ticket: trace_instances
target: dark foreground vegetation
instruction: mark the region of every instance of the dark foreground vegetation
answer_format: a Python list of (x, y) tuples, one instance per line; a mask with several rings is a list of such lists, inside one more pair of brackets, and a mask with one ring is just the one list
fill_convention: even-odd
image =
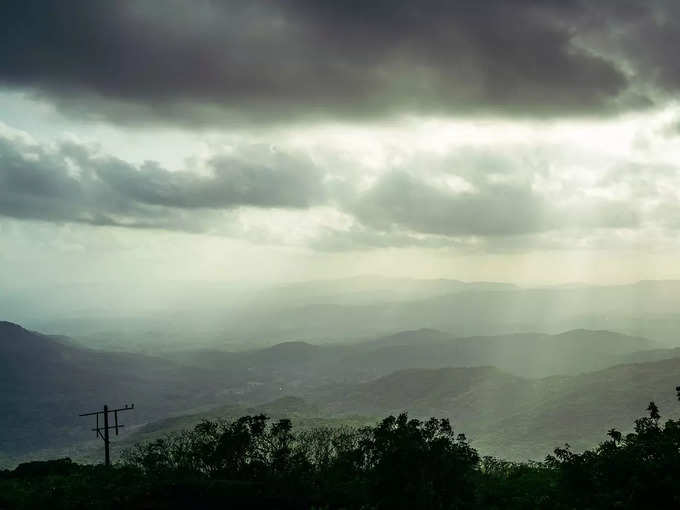
[(547, 509), (680, 508), (680, 420), (662, 421), (656, 404), (650, 403), (647, 416), (636, 420), (633, 433), (625, 434), (613, 429), (598, 447), (578, 454), (567, 447), (559, 448), (542, 463), (514, 463), (487, 457), (481, 459), (463, 435), (457, 435), (447, 420), (430, 419), (426, 421), (390, 416), (375, 426), (360, 428), (322, 428), (294, 431), (288, 419), (270, 423), (265, 415), (243, 417), (235, 421), (205, 421), (190, 430), (134, 447), (126, 452), (121, 463), (112, 468), (74, 464), (68, 459), (22, 464), (12, 471), (0, 472), (0, 508), (143, 508), (147, 509), (192, 508), (358, 508), (364, 509), (425, 508)]

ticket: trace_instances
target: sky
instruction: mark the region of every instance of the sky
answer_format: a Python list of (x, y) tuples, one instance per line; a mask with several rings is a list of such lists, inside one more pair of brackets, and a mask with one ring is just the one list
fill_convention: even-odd
[(0, 288), (87, 282), (176, 280), (274, 282), (373, 274), (402, 277), (508, 281), (519, 283), (611, 283), (680, 277), (680, 59), (680, 4), (671, 0), (418, 0), (288, 0), (103, 1), (11, 0), (0, 3), (3, 43), (0, 47)]

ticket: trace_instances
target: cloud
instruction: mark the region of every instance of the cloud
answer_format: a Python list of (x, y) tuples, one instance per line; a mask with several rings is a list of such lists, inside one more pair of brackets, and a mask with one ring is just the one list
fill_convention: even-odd
[(589, 1), (551, 0), (545, 2), (489, 0), (475, 2), (388, 0), (369, 1), (303, 0), (276, 2), (261, 0), (134, 2), (28, 0), (21, 2), (4, 2), (0, 8), (4, 36), (0, 52), (0, 85), (36, 92), (71, 114), (124, 122), (160, 121), (187, 124), (208, 124), (346, 117), (372, 117), (403, 113), (445, 114), (498, 113), (517, 115), (562, 115), (599, 113), (624, 107), (630, 80), (616, 61), (580, 42), (579, 36), (604, 23)]
[(541, 231), (551, 226), (548, 220), (548, 208), (541, 197), (535, 194), (529, 189), (507, 184), (488, 184), (485, 189), (472, 192), (455, 192), (439, 188), (404, 172), (389, 172), (355, 202), (352, 210), (362, 222), (385, 230), (397, 226), (418, 232), (451, 236), (507, 236)]
[(155, 162), (146, 162), (138, 169), (119, 159), (110, 159), (100, 162), (97, 168), (97, 176), (114, 191), (135, 201), (144, 204), (186, 209), (197, 208), (232, 208), (240, 206), (296, 208), (307, 207), (324, 199), (322, 176), (310, 162), (279, 153), (271, 153), (270, 149), (263, 147), (261, 152), (265, 155), (252, 162), (234, 156), (220, 156), (212, 158), (208, 163), (213, 173), (204, 177), (188, 171), (170, 172)]
[(0, 215), (20, 219), (146, 229), (208, 233), (257, 243), (305, 246), (322, 251), (332, 251), (415, 246), (432, 248), (449, 247), (467, 250), (559, 244), (562, 234), (605, 237), (608, 231), (624, 239), (645, 228), (676, 229), (680, 173), (670, 164), (622, 162), (601, 169), (598, 163), (588, 163), (589, 155), (567, 150), (549, 153), (546, 148), (506, 145), (453, 147), (439, 154), (405, 150), (385, 159), (382, 168), (361, 165), (361, 155), (343, 162), (343, 172), (336, 168), (334, 152), (307, 153), (250, 144), (221, 151), (198, 160), (195, 169), (170, 171), (155, 161), (133, 164), (80, 143), (41, 144), (10, 130), (0, 131)]
[(76, 222), (96, 225), (200, 231), (211, 227), (204, 220), (209, 219), (211, 210), (230, 210), (243, 206), (266, 208), (305, 208), (325, 200), (324, 176), (306, 158), (292, 156), (264, 147), (250, 147), (241, 154), (225, 154), (212, 157), (207, 163), (208, 176), (188, 171), (170, 171), (151, 161), (137, 167), (120, 159), (100, 154), (85, 146), (72, 143), (62, 143), (52, 148), (16, 138), (0, 136), (0, 214), (9, 217), (57, 222)]
[[(360, 243), (369, 234), (365, 230), (383, 233), (380, 242), (393, 238), (399, 244), (451, 243), (473, 248), (484, 239), (499, 244), (499, 239), (515, 238), (525, 245), (538, 236), (551, 232), (638, 229), (647, 221), (659, 225), (660, 219), (654, 212), (654, 202), (674, 202), (677, 197), (659, 194), (657, 188), (641, 186), (641, 175), (657, 174), (659, 187), (673, 190), (680, 177), (677, 168), (654, 166), (642, 172), (632, 164), (623, 164), (604, 169), (598, 167), (599, 163), (584, 163), (580, 155), (564, 151), (555, 152), (548, 157), (540, 146), (529, 148), (519, 145), (495, 145), (490, 148), (461, 147), (441, 155), (416, 154), (380, 175), (368, 188), (359, 191), (341, 205), (364, 227), (352, 232)], [(585, 164), (586, 170), (575, 172)]]

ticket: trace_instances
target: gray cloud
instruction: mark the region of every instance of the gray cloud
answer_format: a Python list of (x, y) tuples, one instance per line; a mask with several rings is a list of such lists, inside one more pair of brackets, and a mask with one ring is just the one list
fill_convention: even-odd
[(171, 172), (162, 168), (155, 162), (145, 162), (139, 170), (120, 160), (110, 159), (100, 162), (97, 171), (98, 177), (114, 191), (139, 203), (177, 208), (230, 208), (241, 206), (298, 208), (307, 207), (322, 200), (325, 192), (321, 180), (322, 176), (310, 162), (279, 153), (270, 153), (268, 148), (262, 147), (267, 162), (254, 163), (230, 156), (215, 157), (208, 163), (212, 170), (212, 175), (204, 177), (185, 171)]
[(253, 149), (248, 152), (249, 160), (242, 159), (237, 155), (222, 155), (209, 161), (210, 175), (203, 176), (187, 171), (168, 171), (154, 162), (146, 162), (138, 168), (122, 160), (100, 155), (80, 145), (65, 143), (54, 149), (0, 137), (0, 214), (11, 217), (59, 222), (64, 221), (143, 228), (162, 228), (195, 231), (204, 229), (200, 215), (190, 213), (196, 209), (230, 210), (241, 206), (268, 208), (303, 208), (325, 200), (324, 176), (308, 161), (262, 147), (255, 151), (260, 157), (253, 157)]
[(524, 115), (545, 115), (601, 112), (618, 108), (628, 101), (629, 77), (620, 70), (618, 63), (579, 43), (579, 37), (611, 23), (627, 23), (620, 8), (607, 19), (594, 3), (579, 0), (511, 1), (378, 0), (374, 1), (298, 0), (279, 2), (256, 0), (147, 2), (86, 0), (68, 2), (24, 0), (1, 3), (0, 16), (4, 36), (0, 51), (0, 83), (45, 95), (70, 113), (126, 121), (160, 120), (187, 123), (205, 123), (347, 116), (370, 116), (404, 112), (437, 113), (497, 112)]
[[(221, 233), (229, 236), (274, 242), (285, 224), (270, 230), (255, 217), (239, 225), (236, 208), (297, 209), (309, 215), (307, 225), (318, 225), (300, 239), (319, 250), (335, 250), (397, 246), (444, 246), (475, 247), (481, 242), (509, 245), (503, 238), (515, 238), (523, 244), (533, 236), (570, 230), (586, 232), (610, 229), (638, 229), (646, 223), (675, 229), (675, 191), (678, 178), (677, 168), (654, 166), (659, 187), (641, 186), (639, 167), (627, 164), (604, 171), (596, 185), (586, 188), (542, 167), (526, 169), (521, 153), (510, 155), (502, 150), (459, 149), (448, 155), (424, 158), (420, 155), (402, 162), (398, 168), (385, 169), (367, 189), (360, 186), (360, 168), (339, 185), (307, 157), (262, 146), (251, 146), (209, 158), (204, 172), (170, 171), (151, 161), (137, 166), (71, 142), (48, 147), (16, 138), (0, 136), (0, 215), (21, 219), (85, 223), (93, 225)], [(339, 226), (316, 221), (314, 207), (325, 206), (348, 215)], [(551, 182), (550, 191), (537, 191), (532, 181)]]
[(374, 186), (357, 200), (352, 210), (362, 222), (384, 230), (397, 226), (418, 232), (452, 236), (480, 235), (487, 236), (514, 235), (545, 230), (551, 226), (548, 216), (549, 208), (542, 198), (526, 188), (512, 185), (489, 184), (483, 189), (472, 192), (452, 192), (436, 187), (403, 172), (391, 172), (382, 177)]
[[(646, 220), (658, 223), (659, 218), (644, 209), (652, 201), (674, 201), (673, 197), (659, 195), (654, 187), (642, 186), (641, 176), (649, 176), (650, 171), (642, 172), (634, 165), (618, 166), (605, 171), (595, 185), (570, 180), (568, 172), (550, 170), (552, 166), (570, 168), (557, 154), (550, 162), (536, 161), (520, 148), (495, 146), (493, 150), (463, 147), (448, 154), (435, 157), (420, 155), (381, 175), (367, 190), (355, 193), (351, 200), (343, 201), (343, 206), (367, 228), (400, 236), (398, 243), (423, 242), (422, 234), (450, 238), (461, 242), (464, 237), (491, 238), (524, 237), (568, 229), (637, 229)], [(668, 189), (668, 180), (678, 175), (677, 168), (655, 167), (655, 172), (665, 174), (665, 185)], [(551, 184), (547, 189), (535, 186), (535, 182)], [(360, 230), (355, 233), (359, 240), (367, 234)]]

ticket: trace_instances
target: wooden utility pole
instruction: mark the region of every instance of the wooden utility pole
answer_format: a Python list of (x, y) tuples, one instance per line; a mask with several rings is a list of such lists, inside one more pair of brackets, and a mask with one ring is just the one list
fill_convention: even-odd
[(110, 441), (109, 436), (108, 413), (108, 406), (104, 405), (104, 433), (105, 455), (105, 466), (110, 466)]
[[(104, 405), (103, 410), (80, 414), (81, 417), (96, 415), (96, 427), (91, 430), (96, 432), (96, 436), (100, 438), (104, 441), (105, 451), (105, 466), (110, 466), (110, 443), (109, 430), (114, 429), (117, 436), (120, 428), (125, 426), (118, 423), (118, 412), (120, 412), (134, 409), (134, 404), (129, 405), (125, 403), (125, 407), (109, 410), (108, 405)], [(114, 425), (110, 426), (109, 423), (109, 414), (114, 413)], [(99, 427), (99, 415), (103, 414), (103, 427)]]

